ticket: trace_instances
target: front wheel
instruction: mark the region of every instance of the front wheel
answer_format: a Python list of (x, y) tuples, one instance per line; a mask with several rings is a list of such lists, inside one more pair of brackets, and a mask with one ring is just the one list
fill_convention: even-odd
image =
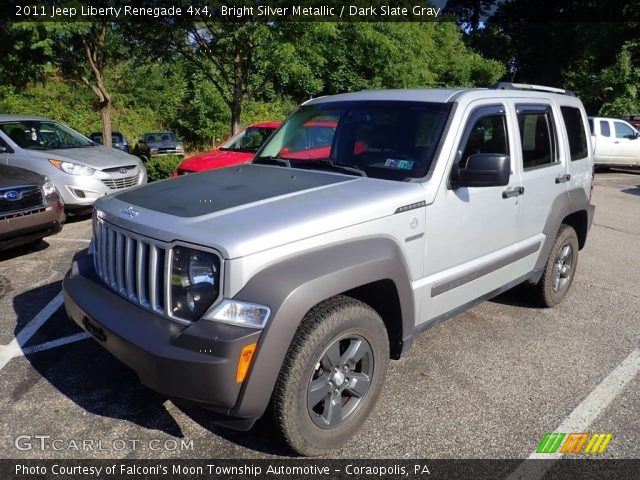
[(343, 445), (355, 434), (369, 416), (381, 391), (389, 360), (388, 336), (382, 319), (371, 307), (357, 300), (342, 295), (320, 303), (305, 316), (297, 332), (281, 370), (274, 392), (272, 403), (275, 422), (289, 445), (297, 452), (304, 455), (317, 455)]
[(574, 278), (578, 260), (579, 245), (577, 235), (574, 229), (570, 226), (566, 225), (562, 225), (552, 248), (541, 279), (535, 287), (537, 291), (538, 298), (542, 306), (547, 307), (555, 307), (562, 301), (568, 292), (572, 284)]

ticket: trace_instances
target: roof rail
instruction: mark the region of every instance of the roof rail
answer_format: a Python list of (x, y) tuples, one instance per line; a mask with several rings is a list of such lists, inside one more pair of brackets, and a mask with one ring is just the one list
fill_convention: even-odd
[(557, 88), (537, 85), (529, 84), (525, 84), (506, 82), (498, 82), (489, 87), (491, 89), (514, 90), (519, 90), (538, 91), (554, 93), (572, 96), (576, 96), (574, 91)]

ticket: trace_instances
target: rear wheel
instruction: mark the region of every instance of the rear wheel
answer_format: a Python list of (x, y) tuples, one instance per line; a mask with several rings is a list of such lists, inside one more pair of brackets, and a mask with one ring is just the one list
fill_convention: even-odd
[(370, 414), (381, 391), (389, 359), (388, 337), (383, 321), (375, 311), (366, 304), (346, 296), (338, 296), (321, 303), (307, 314), (297, 332), (276, 384), (272, 404), (275, 422), (289, 445), (296, 451), (304, 455), (317, 455), (342, 445), (354, 435)]
[(547, 307), (554, 307), (562, 301), (568, 292), (572, 284), (577, 266), (579, 246), (577, 235), (574, 229), (567, 225), (562, 225), (549, 255), (542, 278), (535, 287), (538, 298), (542, 306)]

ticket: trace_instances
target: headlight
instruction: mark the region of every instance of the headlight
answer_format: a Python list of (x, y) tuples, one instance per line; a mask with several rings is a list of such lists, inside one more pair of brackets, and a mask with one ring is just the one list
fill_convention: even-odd
[(60, 160), (56, 159), (49, 159), (49, 161), (52, 165), (66, 173), (71, 175), (90, 176), (94, 174), (95, 171), (96, 170), (88, 166)]
[(45, 177), (45, 181), (43, 185), (42, 186), (42, 190), (45, 196), (48, 197), (55, 194), (56, 193), (56, 189), (54, 185), (48, 177)]
[(185, 247), (178, 246), (173, 249), (173, 254), (171, 276), (171, 315), (187, 320), (195, 320), (201, 317), (204, 313), (218, 297), (220, 290), (219, 282), (220, 278), (220, 261), (217, 255)]
[(150, 154), (154, 154), (158, 153), (159, 149), (158, 151), (158, 148), (150, 148)]
[(225, 299), (211, 312), (205, 316), (205, 319), (227, 323), (253, 328), (264, 328), (270, 314), (270, 310), (267, 306), (227, 299)]
[(177, 147), (176, 145), (176, 151), (183, 151), (183, 147), (182, 145), (178, 145)]

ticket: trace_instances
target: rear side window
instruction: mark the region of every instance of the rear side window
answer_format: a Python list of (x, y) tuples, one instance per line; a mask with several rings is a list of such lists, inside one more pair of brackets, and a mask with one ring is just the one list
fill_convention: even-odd
[(524, 169), (547, 165), (556, 162), (556, 144), (555, 133), (552, 114), (549, 106), (541, 105), (517, 105), (517, 114), (522, 148), (523, 164)]
[(579, 160), (587, 157), (588, 153), (587, 140), (583, 121), (581, 113), (579, 109), (574, 107), (562, 106), (561, 110), (568, 137), (571, 160)]
[(609, 123), (608, 121), (600, 121), (600, 131), (602, 136), (609, 137), (611, 135)]

